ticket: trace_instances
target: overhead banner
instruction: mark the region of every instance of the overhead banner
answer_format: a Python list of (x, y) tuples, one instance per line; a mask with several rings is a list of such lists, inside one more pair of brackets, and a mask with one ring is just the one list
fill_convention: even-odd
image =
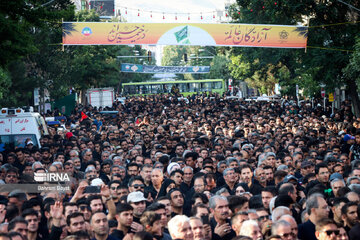
[(189, 45), (212, 46), (228, 46), (251, 47), (293, 48), (306, 48), (308, 28), (301, 26), (271, 25), (237, 24), (205, 24), (195, 23), (191, 24), (179, 23), (125, 23), (103, 22), (63, 22), (63, 44), (66, 45)]
[(134, 64), (125, 63), (121, 64), (121, 72), (142, 73), (192, 73), (209, 73), (210, 71), (210, 66), (164, 66), (146, 65)]

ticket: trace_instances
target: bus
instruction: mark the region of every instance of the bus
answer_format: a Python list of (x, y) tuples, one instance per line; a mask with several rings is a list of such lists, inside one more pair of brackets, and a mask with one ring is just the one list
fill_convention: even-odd
[(123, 88), (123, 95), (130, 96), (145, 95), (158, 94), (162, 94), (171, 93), (172, 88), (174, 87), (178, 89), (180, 94), (187, 96), (199, 93), (211, 92), (220, 94), (221, 95), (226, 91), (225, 84), (225, 80), (221, 79), (204, 79), (200, 80), (193, 80), (161, 81), (147, 82), (125, 83), (122, 84)]

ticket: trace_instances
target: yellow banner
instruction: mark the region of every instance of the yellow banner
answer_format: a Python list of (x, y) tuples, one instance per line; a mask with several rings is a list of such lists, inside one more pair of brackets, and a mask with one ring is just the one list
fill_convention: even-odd
[(191, 45), (214, 46), (264, 47), (283, 48), (306, 48), (308, 28), (301, 26), (269, 25), (233, 24), (199, 24), (195, 23), (191, 24), (179, 23), (116, 23), (112, 22), (108, 23), (100, 22), (63, 22), (63, 44), (66, 45), (163, 45)]

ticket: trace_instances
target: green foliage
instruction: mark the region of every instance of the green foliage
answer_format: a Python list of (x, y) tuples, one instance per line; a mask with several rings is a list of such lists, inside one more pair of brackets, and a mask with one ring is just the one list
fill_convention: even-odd
[[(163, 51), (162, 66), (177, 66), (181, 65), (198, 66), (210, 66), (210, 72), (207, 74), (177, 74), (177, 78), (180, 79), (196, 80), (197, 79), (226, 79), (230, 78), (230, 72), (228, 66), (230, 63), (230, 59), (228, 55), (228, 51), (223, 47), (216, 47), (208, 46), (204, 47), (200, 46), (166, 46)], [(187, 54), (187, 62), (184, 61), (184, 54)]]
[(358, 37), (356, 42), (355, 49), (355, 50), (351, 56), (349, 63), (343, 71), (347, 79), (354, 79), (358, 84), (360, 81), (360, 37)]
[(187, 54), (188, 61), (190, 61), (190, 56), (192, 52), (190, 46), (165, 46), (163, 50), (162, 65), (165, 66), (172, 66), (185, 65), (187, 64), (184, 59), (184, 54)]
[(225, 79), (225, 80), (230, 78), (230, 73), (228, 67), (230, 61), (228, 57), (224, 55), (218, 55), (214, 57), (210, 63), (210, 72), (208, 76), (209, 79)]
[(8, 90), (11, 86), (11, 78), (8, 72), (1, 67), (0, 68), (0, 104), (1, 106), (1, 102), (5, 96), (11, 96), (11, 95), (8, 91)]
[[(65, 21), (87, 21), (91, 22), (100, 21), (99, 15), (92, 11), (80, 11), (75, 14), (74, 7), (70, 1), (60, 0), (48, 6), (44, 7), (38, 6), (37, 10), (26, 9), (26, 15), (38, 13), (40, 15), (30, 17), (29, 22), (22, 24), (21, 12), (14, 12), (14, 20), (7, 18), (0, 10), (0, 21), (3, 20), (11, 25), (14, 21), (14, 34), (18, 35), (15, 43), (10, 34), (8, 41), (0, 42), (0, 48), (4, 54), (0, 56), (1, 77), (0, 88), (0, 95), (9, 96), (1, 100), (0, 105), (32, 105), (32, 94), (35, 87), (45, 88), (49, 90), (51, 99), (58, 99), (68, 94), (70, 88), (80, 91), (92, 87), (119, 87), (120, 82), (140, 81), (143, 77), (150, 78), (151, 74), (142, 75), (138, 74), (126, 74), (120, 73), (120, 64), (129, 62), (129, 59), (119, 58), (116, 56), (133, 56), (136, 49), (140, 55), (147, 55), (146, 51), (139, 47), (119, 46), (67, 46), (63, 48), (60, 43), (62, 34), (70, 34), (72, 28), (62, 29), (61, 18)], [(131, 63), (140, 63), (140, 59), (132, 58)], [(0, 32), (7, 29), (0, 26)], [(5, 44), (11, 41), (11, 46)], [(16, 29), (22, 30), (21, 34)], [(2, 37), (8, 36), (2, 33)], [(12, 91), (10, 95), (10, 85)], [(7, 84), (10, 80), (11, 85)]]
[(83, 11), (78, 11), (75, 16), (75, 19), (73, 19), (77, 22), (100, 22), (100, 16), (94, 11), (96, 10), (89, 10), (91, 11), (85, 10), (81, 10)]
[(0, 65), (8, 75), (11, 80), (11, 95), (9, 89), (4, 88), (0, 89), (0, 94), (5, 94), (8, 96), (1, 100), (1, 105), (14, 106), (32, 104), (32, 94), (34, 87), (46, 85), (50, 85), (53, 80), (51, 76), (59, 76), (61, 68), (56, 69), (55, 74), (49, 70), (52, 66), (52, 58), (57, 57), (56, 52), (60, 50), (60, 45), (57, 46), (53, 43), (58, 43), (61, 38), (61, 19), (70, 20), (74, 17), (74, 7), (70, 0), (60, 0), (48, 3), (48, 1), (32, 1), (18, 0), (16, 1), (2, 1), (0, 5), (0, 33), (2, 40), (0, 43), (0, 49), (1, 53), (0, 60)]
[[(308, 46), (320, 47), (325, 49), (320, 49), (308, 48), (306, 52), (303, 50), (290, 49), (256, 48), (232, 48), (230, 53), (234, 56), (241, 56), (241, 61), (249, 65), (248, 71), (241, 76), (249, 82), (253, 82), (252, 86), (257, 86), (271, 90), (270, 85), (267, 85), (267, 81), (273, 82), (279, 81), (285, 94), (295, 95), (294, 86), (297, 84), (304, 89), (305, 96), (313, 96), (315, 92), (319, 94), (318, 87), (319, 83), (325, 83), (328, 90), (333, 91), (343, 80), (342, 70), (349, 62), (349, 53), (345, 51), (335, 51), (329, 49), (352, 49), (354, 45), (355, 36), (359, 35), (360, 29), (357, 24), (347, 24), (337, 25), (337, 23), (344, 23), (358, 20), (358, 14), (343, 4), (336, 0), (323, 1), (311, 0), (287, 1), (268, 1), (246, 0), (238, 0), (236, 4), (232, 5), (230, 9), (231, 15), (233, 22), (240, 23), (258, 24), (295, 25), (301, 22), (305, 25), (310, 16), (310, 27), (307, 34), (303, 28), (299, 28), (299, 34), (308, 35)], [(348, 3), (359, 7), (359, 1), (352, 0)], [(232, 70), (232, 76), (237, 79), (240, 75)]]
[(230, 57), (231, 60), (229, 64), (230, 75), (232, 76), (234, 80), (244, 81), (247, 78), (251, 76), (250, 71), (250, 63), (245, 62), (242, 55), (234, 55)]

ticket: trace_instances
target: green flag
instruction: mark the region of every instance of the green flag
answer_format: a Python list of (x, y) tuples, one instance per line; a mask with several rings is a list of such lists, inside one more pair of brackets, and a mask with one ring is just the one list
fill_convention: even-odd
[(179, 31), (177, 32), (175, 32), (175, 36), (178, 43), (184, 39), (188, 37), (188, 26), (185, 27)]

